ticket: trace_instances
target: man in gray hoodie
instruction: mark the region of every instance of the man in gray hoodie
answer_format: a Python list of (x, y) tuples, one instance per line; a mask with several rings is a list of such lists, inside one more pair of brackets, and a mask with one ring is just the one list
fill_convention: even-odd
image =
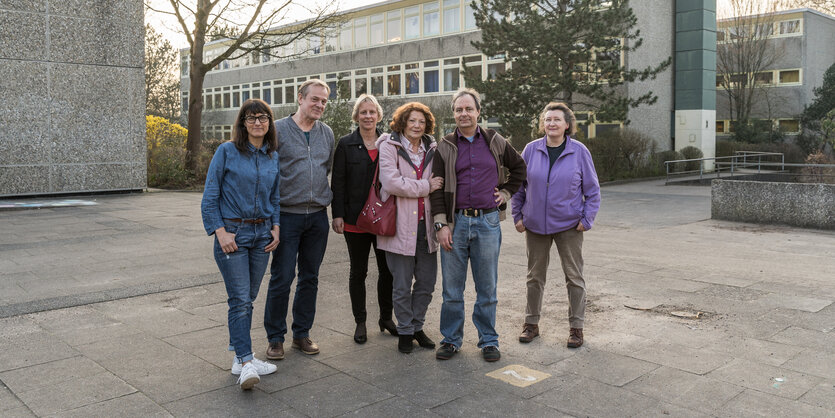
[(275, 122), (278, 139), (278, 153), (280, 165), (280, 218), (281, 224), (278, 248), (274, 251), (264, 319), (264, 324), (269, 342), (266, 357), (272, 360), (284, 359), (284, 342), (287, 331), (286, 315), (288, 310), (290, 287), (295, 277), (296, 265), (298, 260), (298, 281), (293, 302), (292, 347), (311, 355), (319, 353), (319, 346), (308, 337), (314, 321), (317, 297), (319, 269), (325, 253), (329, 232), (329, 226), (326, 208), (332, 201), (332, 193), (328, 183), (328, 177), (331, 169), (335, 141), (333, 132), (329, 126), (319, 120), (324, 112), (330, 92), (328, 85), (317, 79), (310, 79), (300, 86), (298, 96), (299, 107), (297, 112)]

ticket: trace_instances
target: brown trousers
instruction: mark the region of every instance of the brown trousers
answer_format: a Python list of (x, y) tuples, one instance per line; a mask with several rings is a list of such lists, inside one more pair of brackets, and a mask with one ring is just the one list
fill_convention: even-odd
[(535, 324), (539, 322), (546, 275), (550, 258), (550, 251), (552, 242), (556, 244), (567, 286), (569, 306), (569, 322), (571, 328), (583, 328), (586, 299), (585, 282), (583, 276), (583, 259), (582, 254), (583, 232), (573, 229), (548, 235), (541, 235), (525, 231), (528, 261), (526, 323)]

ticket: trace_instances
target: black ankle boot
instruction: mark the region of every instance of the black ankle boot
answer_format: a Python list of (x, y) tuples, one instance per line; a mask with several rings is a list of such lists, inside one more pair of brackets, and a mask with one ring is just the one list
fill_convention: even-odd
[(387, 331), (394, 336), (398, 336), (398, 332), (397, 332), (395, 323), (390, 319), (380, 319), (378, 322), (381, 332)]
[(412, 341), (414, 337), (413, 335), (404, 335), (400, 334), (399, 337), (398, 350), (402, 353), (411, 353), (413, 350), (413, 345)]
[(367, 331), (366, 327), (365, 322), (356, 323), (356, 327), (354, 335), (354, 341), (359, 344), (364, 344), (367, 340)]
[(414, 333), (414, 339), (418, 342), (419, 346), (424, 348), (435, 349), (435, 342), (433, 341), (421, 330)]

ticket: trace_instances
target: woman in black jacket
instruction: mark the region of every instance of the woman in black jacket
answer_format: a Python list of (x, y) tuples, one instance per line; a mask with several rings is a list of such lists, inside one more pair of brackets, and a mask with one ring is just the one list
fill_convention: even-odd
[(355, 342), (362, 344), (367, 341), (365, 280), (367, 276), (369, 251), (374, 246), (378, 272), (377, 294), (380, 311), (380, 318), (378, 322), (381, 331), (387, 330), (393, 335), (397, 335), (396, 326), (392, 319), (392, 276), (387, 266), (385, 253), (377, 248), (375, 235), (362, 231), (356, 227), (356, 221), (365, 203), (377, 165), (377, 151), (375, 143), (381, 133), (376, 126), (382, 119), (382, 109), (374, 96), (363, 94), (357, 100), (354, 106), (352, 117), (359, 126), (357, 130), (341, 138), (336, 146), (331, 186), (333, 191), (332, 214), (333, 219), (332, 228), (336, 233), (345, 235), (350, 260), (349, 289), (353, 315), (356, 323), (354, 338)]

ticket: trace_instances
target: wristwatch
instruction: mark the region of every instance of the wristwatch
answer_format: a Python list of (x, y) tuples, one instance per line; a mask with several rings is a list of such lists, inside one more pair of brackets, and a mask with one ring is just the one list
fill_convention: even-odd
[(447, 224), (439, 222), (435, 222), (437, 223), (434, 223), (434, 228), (435, 232), (439, 231), (441, 229), (446, 226), (447, 226)]

